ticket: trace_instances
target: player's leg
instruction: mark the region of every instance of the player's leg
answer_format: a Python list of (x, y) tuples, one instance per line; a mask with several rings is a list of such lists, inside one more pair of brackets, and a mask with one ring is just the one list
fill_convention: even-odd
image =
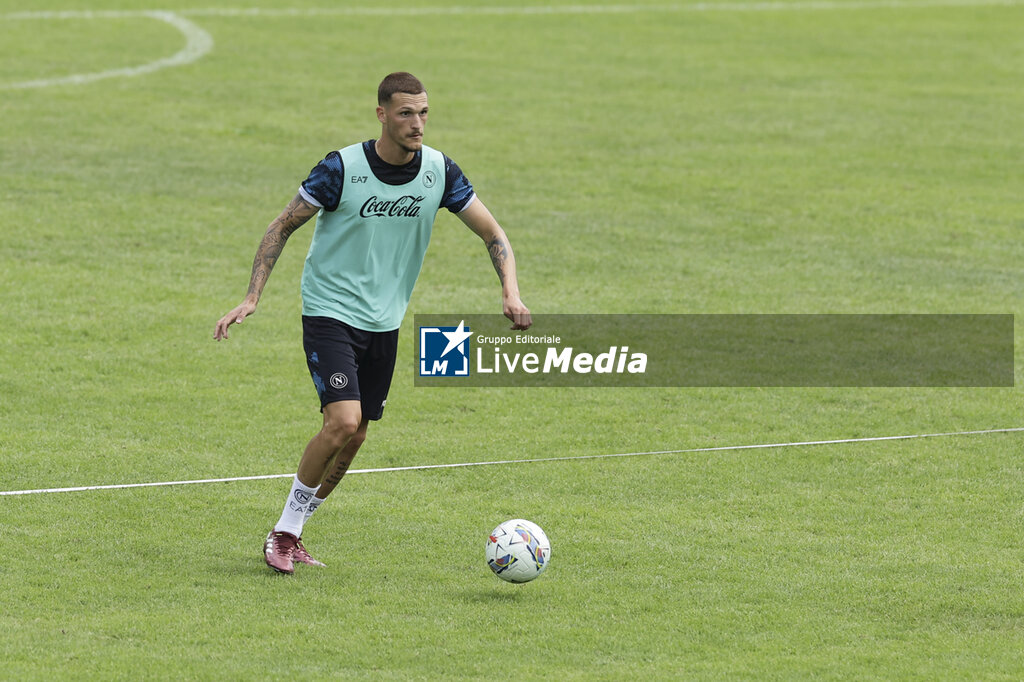
[[(365, 439), (368, 421), (364, 419), (355, 433), (341, 450), (337, 451), (328, 466), (323, 480), (306, 508), (303, 525), (310, 519), (315, 512), (340, 482)], [(297, 541), (293, 556), (293, 560), (313, 566), (324, 566), (324, 564), (312, 557), (306, 549), (300, 536)]]
[(266, 563), (275, 570), (290, 574), (294, 569), (294, 561), (319, 566), (324, 565), (309, 555), (301, 540), (302, 530), (309, 508), (323, 500), (317, 498), (320, 481), (329, 476), (331, 463), (341, 459), (349, 443), (360, 429), (361, 417), (360, 400), (341, 400), (324, 405), (322, 428), (307, 444), (280, 517), (265, 540), (264, 551)]
[(362, 418), (359, 388), (357, 357), (364, 352), (368, 338), (366, 333), (329, 318), (303, 317), (303, 342), (309, 369), (320, 399), (323, 416), (321, 429), (307, 444), (278, 521), (265, 540), (264, 549), (266, 563), (278, 572), (290, 573), (294, 571), (293, 558), (297, 553), (302, 562), (320, 564), (314, 560), (304, 560), (308, 555), (301, 543), (301, 533), (307, 510), (328, 470), (330, 464), (359, 429)]
[[(296, 538), (292, 552), (292, 561), (323, 568), (323, 563), (313, 558), (305, 547), (302, 538), (302, 527), (328, 493), (321, 492), (322, 486), (311, 486), (304, 483), (312, 477), (331, 479), (338, 462), (343, 460), (352, 447), (352, 442), (360, 433), (361, 409), (358, 401), (347, 400), (331, 403), (325, 406), (323, 416), (323, 427), (307, 446), (302, 458), (291, 493), (292, 497), (287, 502), (281, 518), (272, 533), (279, 531), (287, 524), (287, 531)], [(365, 435), (365, 426), (361, 430)]]
[(397, 352), (397, 330), (386, 332), (374, 332), (359, 360), (359, 366), (356, 378), (360, 388), (362, 418), (359, 427), (338, 454), (321, 483), (314, 498), (307, 507), (306, 520), (310, 518), (313, 513), (338, 485), (348, 470), (359, 449), (365, 441), (369, 422), (382, 419), (393, 375)]
[[(340, 482), (347, 471), (359, 448), (365, 440), (368, 421), (364, 419), (357, 430), (348, 441), (345, 446), (336, 452), (329, 463), (323, 480), (310, 501), (306, 507), (303, 524), (309, 521), (313, 514)], [(326, 566), (311, 556), (304, 546), (301, 535), (297, 540), (293, 556), (294, 561), (320, 567)]]
[(361, 446), (365, 442), (369, 420), (364, 418), (355, 433), (350, 437), (345, 446), (338, 451), (327, 471), (318, 489), (315, 501), (317, 505), (311, 505), (313, 509), (307, 510), (307, 518), (319, 505), (337, 486), (347, 471)]
[(297, 473), (298, 480), (305, 486), (314, 491), (331, 472), (329, 465), (341, 458), (350, 442), (360, 433), (365, 437), (360, 400), (341, 400), (324, 406), (322, 428), (309, 442), (300, 461)]

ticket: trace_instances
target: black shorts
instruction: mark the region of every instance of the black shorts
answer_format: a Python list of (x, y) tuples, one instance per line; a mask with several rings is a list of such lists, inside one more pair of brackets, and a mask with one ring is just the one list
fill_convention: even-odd
[(308, 367), (321, 402), (321, 412), (328, 403), (344, 400), (360, 400), (363, 419), (379, 420), (382, 416), (393, 374), (397, 353), (398, 330), (378, 332), (360, 330), (333, 318), (303, 316), (303, 343)]

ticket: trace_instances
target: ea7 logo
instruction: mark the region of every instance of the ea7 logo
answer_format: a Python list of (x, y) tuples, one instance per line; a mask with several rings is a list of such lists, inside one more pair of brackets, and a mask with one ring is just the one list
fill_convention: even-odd
[(351, 181), (353, 184), (366, 183), (368, 180), (368, 176), (351, 176)]
[(450, 377), (469, 376), (470, 331), (461, 320), (457, 327), (419, 327), (419, 376)]

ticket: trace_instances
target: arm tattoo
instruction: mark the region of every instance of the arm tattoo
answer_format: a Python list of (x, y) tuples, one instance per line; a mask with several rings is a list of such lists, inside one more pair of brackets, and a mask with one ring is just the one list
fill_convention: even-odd
[(497, 238), (493, 238), (487, 245), (492, 262), (501, 282), (504, 286), (505, 280), (505, 271), (508, 258), (508, 247), (504, 240)]
[(248, 294), (260, 295), (289, 237), (313, 215), (320, 210), (297, 196), (269, 226), (258, 248), (253, 264)]

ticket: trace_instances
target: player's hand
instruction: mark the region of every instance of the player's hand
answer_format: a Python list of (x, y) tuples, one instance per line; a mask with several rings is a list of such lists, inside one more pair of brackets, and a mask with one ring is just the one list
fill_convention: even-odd
[(256, 303), (252, 302), (247, 299), (218, 321), (215, 329), (214, 338), (216, 340), (226, 339), (229, 337), (228, 333), (228, 329), (231, 324), (241, 324), (243, 320), (254, 312), (256, 308)]
[(505, 298), (503, 306), (503, 312), (506, 317), (513, 322), (512, 330), (526, 330), (532, 325), (532, 319), (529, 309), (524, 305), (519, 296)]

